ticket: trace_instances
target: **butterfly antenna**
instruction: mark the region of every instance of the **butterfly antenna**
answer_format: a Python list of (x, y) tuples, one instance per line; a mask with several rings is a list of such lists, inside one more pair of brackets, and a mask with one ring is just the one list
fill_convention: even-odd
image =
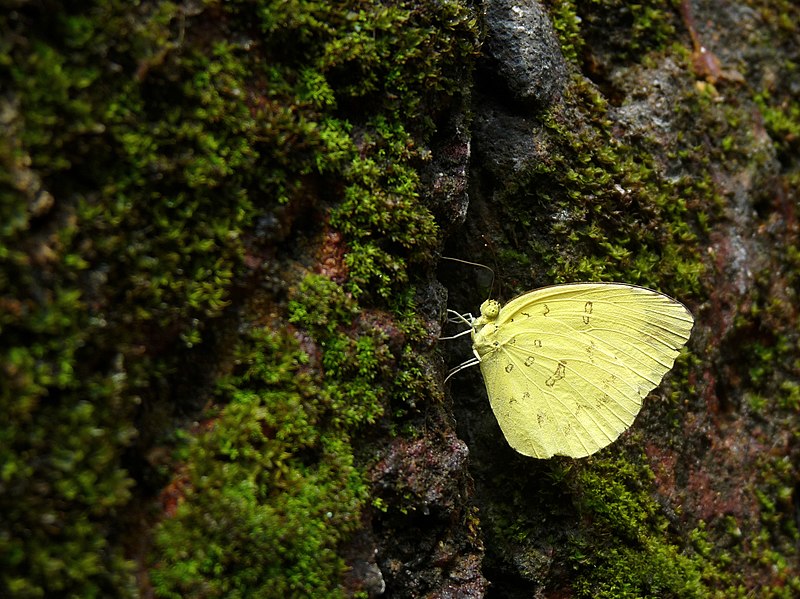
[(494, 284), (495, 274), (494, 270), (488, 266), (478, 263), (461, 259), (445, 256), (441, 256), (441, 260), (446, 260), (486, 269), (491, 273), (492, 277), (490, 287), (491, 290)]

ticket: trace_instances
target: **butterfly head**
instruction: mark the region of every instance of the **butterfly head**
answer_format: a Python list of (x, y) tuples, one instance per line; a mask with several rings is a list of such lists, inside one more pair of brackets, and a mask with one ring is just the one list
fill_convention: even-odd
[(480, 308), (481, 315), (485, 321), (492, 321), (496, 320), (499, 314), (501, 306), (499, 302), (495, 300), (490, 299), (483, 302)]

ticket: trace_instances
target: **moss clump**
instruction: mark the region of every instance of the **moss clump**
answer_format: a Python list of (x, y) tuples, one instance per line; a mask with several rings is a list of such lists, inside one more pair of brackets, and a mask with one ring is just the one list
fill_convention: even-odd
[(493, 490), (484, 492), (497, 498), (482, 508), (484, 526), (487, 530), (487, 572), (503, 594), (523, 593), (536, 586), (546, 593), (567, 592), (576, 597), (632, 598), (647, 597), (712, 597), (715, 588), (725, 588), (721, 581), (727, 581), (719, 551), (709, 548), (701, 526), (687, 536), (668, 519), (653, 493), (653, 476), (644, 455), (621, 453), (618, 444), (614, 450), (605, 450), (585, 460), (556, 459), (536, 464), (519, 463), (516, 470), (492, 474)]
[(416, 172), (408, 162), (413, 156), (411, 150), (412, 140), (408, 133), (397, 123), (390, 125), (382, 118), (371, 124), (374, 133), (366, 135), (361, 141), (360, 151), (369, 153), (370, 158), (353, 160), (346, 176), (353, 182), (345, 188), (342, 202), (331, 211), (331, 224), (345, 234), (351, 245), (344, 261), (349, 273), (347, 289), (357, 297), (367, 290), (386, 300), (407, 288), (409, 281), (404, 256), (411, 260), (419, 260), (432, 251), (437, 238), (437, 229), (430, 211), (419, 201), (417, 189), (418, 179)]
[[(207, 421), (182, 451), (186, 467), (179, 474), (181, 492), (176, 509), (157, 529), (155, 540), (158, 559), (150, 573), (157, 597), (211, 596), (242, 597), (257, 595), (262, 597), (337, 596), (335, 589), (345, 565), (335, 548), (357, 524), (367, 488), (353, 461), (350, 433), (362, 422), (374, 420), (381, 408), (373, 402), (361, 403), (350, 388), (342, 390), (337, 383), (324, 383), (319, 372), (309, 366), (309, 359), (292, 337), (263, 329), (249, 331), (238, 349), (236, 372), (220, 381), (215, 396), (220, 406), (218, 414)], [(360, 355), (365, 379), (375, 378), (362, 349)]]
[(619, 0), (548, 0), (555, 28), (561, 39), (562, 50), (568, 60), (580, 62), (587, 47), (593, 51), (613, 54), (615, 63), (640, 59), (648, 53), (663, 49), (676, 35), (678, 1), (646, 0), (635, 5)]
[[(800, 147), (800, 102), (788, 100), (784, 98), (775, 99), (769, 91), (766, 90), (756, 95), (756, 101), (763, 116), (765, 125), (769, 132), (771, 138), (775, 140), (779, 156), (786, 165), (796, 169), (800, 168), (796, 161), (797, 152)], [(799, 67), (793, 65), (789, 72), (795, 77)]]
[(594, 459), (577, 468), (569, 480), (583, 524), (580, 535), (574, 539), (571, 561), (578, 574), (574, 589), (579, 597), (700, 597), (711, 596), (704, 580), (706, 564), (691, 548), (682, 546), (677, 538), (671, 538), (668, 531), (668, 523), (649, 491), (653, 476), (643, 459), (628, 459), (618, 457)]

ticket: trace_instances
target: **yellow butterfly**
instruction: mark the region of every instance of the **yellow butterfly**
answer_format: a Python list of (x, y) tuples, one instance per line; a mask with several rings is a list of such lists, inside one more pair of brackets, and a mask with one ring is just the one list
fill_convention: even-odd
[(538, 458), (549, 458), (555, 455), (585, 457), (608, 445), (630, 427), (641, 408), (642, 401), (672, 367), (680, 350), (689, 339), (694, 322), (691, 313), (679, 302), (663, 294), (641, 287), (618, 283), (576, 283), (542, 288), (520, 295), (502, 307), (496, 300), (488, 300), (481, 305), (479, 317), (457, 315), (458, 319), (469, 324), (475, 358), (461, 365), (451, 373), (475, 364), (480, 365), (492, 409), (509, 444), (519, 453)]

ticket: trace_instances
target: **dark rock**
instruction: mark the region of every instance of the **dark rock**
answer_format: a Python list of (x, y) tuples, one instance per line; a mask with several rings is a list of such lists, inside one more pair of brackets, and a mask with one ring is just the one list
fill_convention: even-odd
[(487, 36), (486, 49), (499, 75), (516, 101), (527, 104), (548, 105), (559, 100), (567, 81), (567, 67), (550, 20), (542, 6), (536, 2), (516, 2), (509, 0), (492, 0), (487, 2), (486, 15)]

